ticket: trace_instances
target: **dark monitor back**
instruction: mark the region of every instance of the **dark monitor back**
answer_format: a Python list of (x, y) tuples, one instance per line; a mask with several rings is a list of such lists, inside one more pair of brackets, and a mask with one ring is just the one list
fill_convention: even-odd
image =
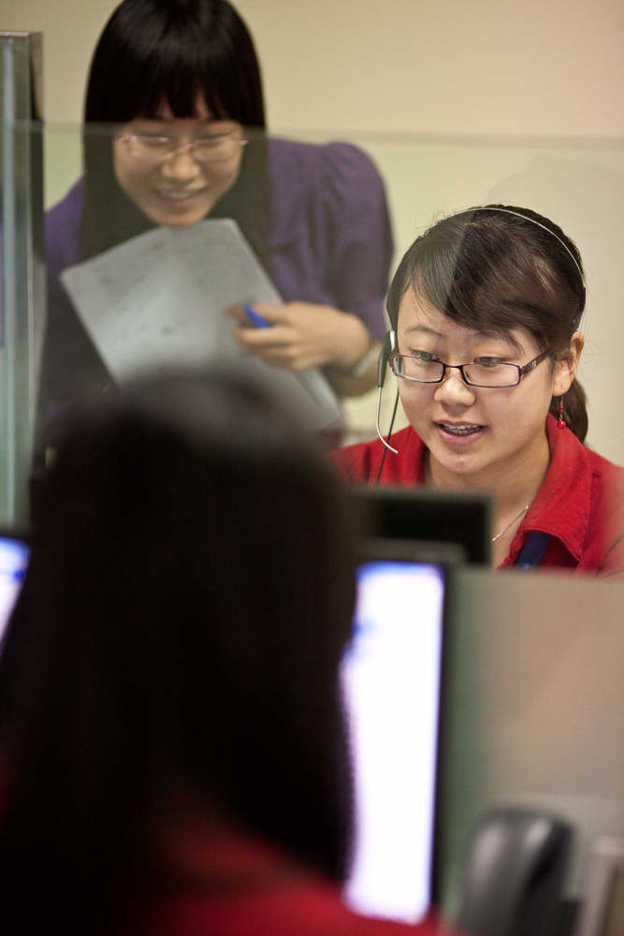
[(491, 514), (491, 503), (488, 495), (436, 491), (428, 489), (386, 486), (382, 487), (368, 487), (356, 485), (348, 489), (359, 521), (370, 536), (377, 538), (457, 543), (463, 548), (467, 562), (488, 565), (491, 560), (490, 522)]

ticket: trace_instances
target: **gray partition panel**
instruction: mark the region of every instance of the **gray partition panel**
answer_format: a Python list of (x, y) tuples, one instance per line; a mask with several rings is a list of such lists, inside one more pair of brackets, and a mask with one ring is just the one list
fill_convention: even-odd
[(577, 897), (583, 890), (590, 847), (599, 835), (624, 836), (624, 652), (624, 585), (559, 574), (464, 570), (459, 573), (453, 602), (450, 668), (445, 690), (446, 722), (443, 757), (445, 767), (441, 804), (441, 899), (448, 912), (454, 908), (467, 837), (481, 811), (500, 804), (522, 804), (555, 810), (573, 823), (576, 833), (568, 892)]

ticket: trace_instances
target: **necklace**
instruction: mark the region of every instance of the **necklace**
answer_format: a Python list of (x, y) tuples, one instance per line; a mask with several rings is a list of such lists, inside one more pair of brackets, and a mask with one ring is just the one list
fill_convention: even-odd
[(500, 538), (501, 538), (508, 529), (521, 518), (522, 518), (529, 508), (530, 504), (526, 504), (520, 511), (516, 516), (499, 531), (496, 535), (491, 538), (491, 542), (494, 543)]

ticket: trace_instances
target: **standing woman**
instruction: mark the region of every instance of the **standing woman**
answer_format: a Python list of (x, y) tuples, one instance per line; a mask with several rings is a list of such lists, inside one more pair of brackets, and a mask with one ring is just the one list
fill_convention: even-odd
[(558, 225), (529, 209), (492, 205), (465, 211), (442, 220), (417, 239), (404, 256), (391, 285), (387, 307), (392, 327), (387, 339), (390, 365), (398, 380), (398, 392), (410, 426), (394, 436), (341, 450), (336, 457), (349, 478), (372, 483), (426, 484), (443, 490), (488, 491), (494, 499), (492, 538), (495, 565), (556, 567), (609, 574), (624, 572), (624, 527), (621, 507), (624, 488), (624, 471), (583, 445), (588, 425), (584, 391), (575, 376), (584, 341), (578, 327), (585, 304), (585, 286), (580, 253)]
[(47, 215), (47, 261), (52, 278), (47, 355), (47, 397), (64, 397), (107, 384), (107, 375), (93, 345), (63, 298), (56, 278), (61, 271), (157, 225), (185, 229), (206, 218), (233, 218), (283, 298), (283, 305), (257, 305), (256, 310), (274, 327), (260, 331), (242, 327), (243, 310), (232, 310), (241, 347), (274, 365), (296, 371), (323, 366), (338, 392), (356, 395), (374, 386), (376, 342), (384, 336), (383, 304), (392, 252), (392, 240), (383, 184), (370, 159), (359, 149), (343, 143), (316, 145), (267, 138), (260, 69), (249, 30), (228, 0), (123, 0), (104, 27), (91, 63), (86, 96), (85, 123), (117, 126), (114, 136), (88, 127), (84, 137), (84, 176)]

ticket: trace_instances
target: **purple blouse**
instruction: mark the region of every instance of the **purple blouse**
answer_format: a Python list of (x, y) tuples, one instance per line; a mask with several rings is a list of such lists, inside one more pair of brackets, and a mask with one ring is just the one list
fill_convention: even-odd
[[(268, 237), (268, 261), (273, 282), (285, 301), (304, 301), (327, 305), (358, 315), (366, 324), (375, 338), (382, 339), (385, 333), (383, 307), (393, 249), (392, 235), (383, 182), (371, 159), (357, 147), (344, 143), (318, 145), (278, 139), (268, 139), (268, 163), (272, 194), (271, 221)], [(84, 194), (83, 182), (79, 181), (46, 215), (46, 245), (48, 270), (54, 279), (64, 268), (80, 263), (79, 230)]]

